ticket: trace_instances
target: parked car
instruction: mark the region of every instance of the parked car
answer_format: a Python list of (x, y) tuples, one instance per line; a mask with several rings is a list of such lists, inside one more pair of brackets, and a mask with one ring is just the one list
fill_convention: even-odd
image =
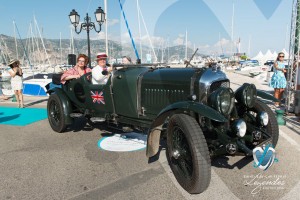
[(159, 153), (160, 141), (162, 137), (166, 138), (167, 156), (170, 166), (176, 178), (182, 187), (190, 193), (200, 193), (208, 188), (211, 177), (211, 160), (216, 156), (228, 154), (233, 155), (239, 152), (251, 157), (254, 147), (270, 144), (276, 147), (279, 132), (276, 118), (271, 110), (261, 99), (276, 100), (274, 97), (256, 89), (255, 85), (247, 83), (244, 84), (234, 92), (230, 87), (230, 81), (222, 71), (215, 67), (209, 68), (174, 68), (160, 67), (153, 65), (148, 66), (142, 65), (116, 65), (105, 85), (92, 85), (91, 80), (91, 73), (86, 74), (80, 78), (69, 81), (60, 88), (53, 88), (48, 91), (50, 95), (47, 107), (49, 124), (55, 132), (63, 132), (67, 126), (72, 125), (74, 117), (85, 116), (89, 122), (101, 122), (111, 126), (122, 127), (124, 131), (138, 130), (142, 133), (147, 133), (148, 137), (146, 154), (149, 159)]
[(264, 65), (269, 66), (268, 71), (269, 72), (273, 72), (273, 70), (274, 60), (267, 60), (264, 64)]

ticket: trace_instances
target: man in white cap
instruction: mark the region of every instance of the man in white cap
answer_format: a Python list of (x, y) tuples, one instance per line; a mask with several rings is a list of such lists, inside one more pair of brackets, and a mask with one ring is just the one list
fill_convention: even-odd
[[(107, 69), (107, 55), (104, 53), (98, 53), (96, 59), (98, 65), (93, 68), (92, 71), (92, 83), (95, 84), (106, 84), (108, 77), (107, 72), (112, 71), (109, 69)], [(107, 71), (106, 73), (104, 72)]]

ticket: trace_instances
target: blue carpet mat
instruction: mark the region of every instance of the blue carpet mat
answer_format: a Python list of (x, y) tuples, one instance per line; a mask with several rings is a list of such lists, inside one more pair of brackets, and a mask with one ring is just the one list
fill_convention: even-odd
[(27, 125), (47, 118), (47, 110), (43, 108), (24, 108), (6, 107), (0, 107), (0, 124), (10, 125), (19, 126), (25, 126)]

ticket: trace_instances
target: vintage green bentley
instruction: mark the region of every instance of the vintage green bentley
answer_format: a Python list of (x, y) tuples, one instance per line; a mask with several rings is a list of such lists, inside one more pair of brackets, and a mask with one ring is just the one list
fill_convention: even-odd
[(63, 132), (67, 126), (72, 124), (75, 117), (84, 116), (92, 123), (101, 122), (111, 126), (121, 127), (126, 132), (137, 130), (148, 134), (147, 148), (146, 153), (149, 159), (159, 153), (161, 139), (166, 137), (167, 156), (170, 166), (176, 178), (182, 187), (190, 193), (200, 193), (208, 188), (211, 177), (211, 158), (220, 155), (242, 153), (246, 156), (251, 156), (254, 148), (268, 143), (276, 146), (278, 139), (279, 131), (277, 122), (273, 112), (262, 100), (277, 101), (274, 97), (256, 89), (254, 84), (245, 83), (234, 92), (230, 87), (230, 82), (225, 73), (215, 67), (209, 68), (177, 68), (161, 67), (153, 65), (147, 66), (142, 64), (138, 65), (115, 66), (105, 85), (95, 85), (91, 83), (91, 73), (86, 74), (79, 79), (71, 80), (60, 88), (53, 88), (48, 91), (50, 95), (47, 106), (49, 124), (55, 132)]

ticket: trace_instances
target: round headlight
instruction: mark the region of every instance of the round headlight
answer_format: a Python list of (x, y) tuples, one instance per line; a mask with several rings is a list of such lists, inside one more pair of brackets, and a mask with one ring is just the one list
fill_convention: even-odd
[(209, 105), (221, 113), (221, 114), (226, 115), (230, 114), (232, 110), (234, 103), (234, 97), (233, 99), (234, 94), (232, 90), (229, 88), (220, 88), (215, 91), (209, 96), (208, 101)]
[(192, 95), (191, 97), (194, 102), (197, 98), (197, 96), (196, 95)]
[(197, 99), (197, 96), (194, 94), (190, 95), (186, 98), (189, 100), (194, 101)]
[(236, 133), (238, 137), (244, 137), (246, 133), (247, 129), (247, 126), (244, 120), (240, 119), (240, 120), (235, 121), (233, 125), (233, 128)]
[(235, 94), (235, 97), (238, 102), (249, 108), (252, 108), (254, 106), (256, 99), (257, 95), (256, 92), (256, 88), (254, 84), (243, 83), (245, 84), (239, 88), (238, 88)]
[(258, 115), (259, 119), (259, 123), (263, 126), (267, 126), (269, 121), (269, 117), (267, 113), (266, 112), (262, 112)]

